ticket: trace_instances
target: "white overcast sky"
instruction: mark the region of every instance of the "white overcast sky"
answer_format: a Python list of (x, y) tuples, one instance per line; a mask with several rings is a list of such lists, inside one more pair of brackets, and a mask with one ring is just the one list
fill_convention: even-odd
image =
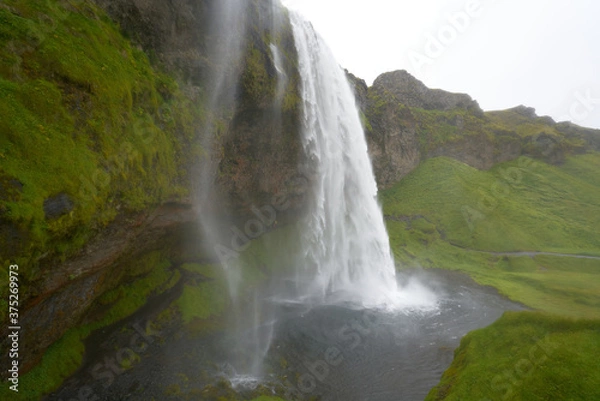
[(593, 0), (282, 0), (285, 5), (298, 11), (310, 20), (332, 49), (340, 65), (371, 84), (380, 73), (404, 68), (429, 87), (470, 94), (484, 110), (504, 109), (522, 104), (535, 108), (539, 115), (550, 115), (557, 121), (570, 120), (580, 125), (600, 128), (600, 1)]

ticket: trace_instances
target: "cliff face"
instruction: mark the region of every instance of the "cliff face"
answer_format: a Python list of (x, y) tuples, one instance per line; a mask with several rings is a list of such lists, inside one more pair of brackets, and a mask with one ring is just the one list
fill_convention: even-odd
[(422, 158), (417, 130), (417, 122), (409, 108), (401, 104), (391, 97), (382, 98), (375, 94), (374, 90), (370, 87), (366, 110), (366, 118), (369, 123), (366, 132), (367, 140), (376, 178), (380, 189), (388, 187), (399, 181), (403, 177), (418, 166)]
[[(564, 123), (557, 124), (550, 117), (538, 117), (534, 109), (521, 106), (503, 111), (484, 113), (475, 101), (467, 95), (429, 89), (404, 70), (382, 74), (368, 90), (366, 105), (364, 109), (366, 132), (378, 184), (383, 189), (390, 187), (415, 168), (423, 159), (439, 156), (448, 156), (479, 169), (488, 169), (497, 163), (511, 160), (523, 155), (539, 158), (551, 163), (562, 163), (568, 154), (584, 152), (590, 150), (598, 150), (599, 132)], [(358, 106), (364, 104), (364, 93), (359, 81), (350, 79), (356, 89)]]
[[(302, 207), (304, 186), (298, 185), (300, 160), (298, 76), (291, 27), (279, 4), (268, 1), (239, 2), (244, 7), (242, 28), (232, 28), (241, 39), (239, 58), (227, 65), (219, 64), (213, 52), (227, 39), (228, 32), (210, 29), (221, 10), (217, 1), (99, 0), (95, 3), (84, 1), (8, 2), (0, 6), (1, 31), (0, 48), (8, 58), (0, 64), (0, 110), (10, 118), (0, 124), (0, 256), (3, 268), (12, 262), (21, 265), (21, 320), (28, 333), (23, 342), (21, 373), (25, 373), (39, 361), (45, 349), (72, 328), (80, 325), (102, 296), (126, 282), (141, 279), (175, 257), (173, 239), (191, 223), (197, 224), (198, 213), (222, 213), (238, 219), (249, 214), (252, 206), (265, 206), (275, 197), (287, 199), (292, 214)], [(222, 70), (231, 102), (211, 105), (208, 80)], [(288, 80), (280, 100), (285, 107), (274, 109), (278, 77), (270, 44), (277, 44)], [(206, 187), (197, 182), (202, 163), (212, 165)], [(195, 198), (211, 192), (204, 210), (195, 210)], [(143, 267), (135, 267), (135, 260), (147, 260)], [(157, 251), (161, 258), (146, 258)]]
[[(297, 61), (293, 36), (287, 15), (277, 0), (216, 2), (212, 0), (178, 2), (153, 0), (116, 1), (110, 0), (96, 0), (131, 38), (156, 58), (157, 62), (184, 84), (184, 90), (193, 100), (204, 104), (207, 115), (204, 121), (197, 121), (197, 131), (211, 164), (201, 168), (212, 171), (208, 180), (216, 198), (226, 202), (218, 213), (248, 214), (252, 205), (265, 205), (276, 195), (288, 198), (292, 203), (291, 211), (302, 207), (302, 202), (297, 187), (300, 146), (298, 131), (299, 106)], [(271, 45), (276, 45), (281, 53), (282, 63), (287, 80), (280, 104), (274, 104), (277, 90), (277, 73)], [(241, 9), (235, 26), (216, 26), (228, 11), (227, 7)], [(218, 53), (238, 36), (240, 52), (239, 57), (227, 58)], [(219, 110), (214, 110), (214, 89), (211, 84), (216, 78), (225, 84), (218, 89), (220, 97), (229, 98), (221, 101)], [(195, 191), (207, 191), (205, 183)], [(198, 165), (190, 167), (198, 173)]]

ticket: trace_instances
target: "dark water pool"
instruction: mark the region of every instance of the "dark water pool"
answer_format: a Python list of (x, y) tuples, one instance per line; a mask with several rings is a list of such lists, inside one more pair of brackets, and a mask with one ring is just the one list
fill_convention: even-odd
[[(470, 331), (491, 324), (506, 310), (519, 310), (524, 308), (500, 296), (491, 288), (479, 286), (463, 274), (442, 270), (404, 272), (399, 278), (401, 283), (416, 275), (438, 298), (437, 309), (428, 311), (408, 310), (395, 311), (359, 310), (338, 305), (312, 307), (305, 305), (281, 304), (277, 306), (279, 319), (272, 326), (272, 340), (266, 360), (266, 369), (272, 373), (266, 377), (266, 385), (286, 392), (289, 400), (374, 401), (400, 401), (423, 400), (431, 388), (437, 384), (442, 374), (452, 361), (453, 352), (464, 335)], [(151, 322), (165, 305), (157, 303), (154, 312), (136, 316), (92, 337), (83, 368), (46, 400), (207, 400), (206, 386), (215, 387), (226, 369), (231, 347), (226, 335), (220, 330), (190, 332), (177, 327), (154, 329)], [(132, 362), (123, 367), (123, 361)]]
[(442, 374), (452, 361), (454, 349), (459, 345), (461, 337), (470, 331), (491, 324), (506, 310), (518, 310), (524, 308), (499, 296), (495, 290), (477, 285), (466, 276), (453, 272), (432, 270), (425, 272), (412, 272), (438, 295), (438, 309), (431, 311), (408, 311), (392, 312), (352, 310), (336, 306), (314, 308), (298, 315), (291, 315), (281, 323), (276, 334), (275, 348), (289, 363), (287, 387), (297, 399), (308, 399), (315, 394), (323, 400), (396, 401), (423, 400), (431, 388), (437, 384)]

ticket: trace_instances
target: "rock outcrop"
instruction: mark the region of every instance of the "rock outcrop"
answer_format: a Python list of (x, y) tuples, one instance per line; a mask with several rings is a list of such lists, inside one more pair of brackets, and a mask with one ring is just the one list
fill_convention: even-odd
[(356, 76), (347, 70), (345, 70), (346, 76), (354, 92), (356, 99), (358, 109), (361, 113), (365, 113), (368, 106), (368, 86), (366, 83), (366, 81)]
[(477, 102), (472, 99), (469, 95), (453, 93), (438, 89), (430, 89), (403, 69), (398, 71), (381, 74), (373, 83), (373, 89), (380, 92), (385, 90), (399, 102), (409, 107), (415, 107), (428, 110), (436, 110), (447, 111), (455, 109), (463, 109), (478, 115), (482, 115), (482, 111)]
[(380, 189), (384, 189), (393, 185), (419, 165), (422, 158), (417, 131), (417, 121), (407, 106), (400, 104), (393, 99), (384, 100), (379, 97), (373, 95), (374, 89), (370, 88), (370, 95), (368, 99), (366, 110), (366, 117), (369, 123), (366, 132), (366, 136), (376, 178)]
[[(557, 123), (551, 118), (546, 116), (538, 117), (533, 108), (521, 106), (502, 111), (484, 113), (475, 101), (465, 94), (456, 94), (440, 90), (431, 90), (404, 70), (381, 74), (368, 90), (368, 98), (364, 112), (366, 116), (366, 132), (376, 177), (380, 188), (385, 189), (395, 184), (427, 158), (439, 156), (451, 157), (479, 169), (489, 169), (497, 163), (511, 160), (523, 155), (540, 159), (550, 163), (562, 163), (568, 154), (597, 150), (600, 139), (598, 130), (585, 129), (569, 123)], [(357, 104), (362, 105), (364, 96), (359, 80), (349, 76), (357, 94)]]

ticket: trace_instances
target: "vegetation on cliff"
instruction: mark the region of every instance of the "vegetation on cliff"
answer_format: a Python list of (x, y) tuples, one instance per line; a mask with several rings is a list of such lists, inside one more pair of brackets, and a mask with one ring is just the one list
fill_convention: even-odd
[[(70, 329), (57, 341), (48, 348), (39, 364), (26, 374), (22, 375), (20, 379), (20, 399), (39, 399), (44, 395), (56, 390), (66, 378), (75, 373), (82, 363), (85, 350), (84, 340), (93, 332), (110, 325), (129, 316), (145, 305), (150, 297), (165, 292), (174, 286), (179, 280), (181, 276), (179, 272), (171, 270), (171, 263), (160, 252), (153, 252), (142, 258), (127, 265), (126, 278), (120, 277), (114, 277), (115, 282), (122, 281), (126, 283), (107, 292), (97, 300), (93, 315), (88, 316), (87, 322)], [(0, 396), (9, 398), (12, 393), (6, 385), (0, 388)]]
[(378, 183), (382, 189), (391, 187), (419, 165), (420, 161), (432, 157), (447, 156), (479, 169), (489, 169), (496, 164), (512, 160), (524, 155), (555, 164), (563, 163), (567, 156), (600, 149), (599, 130), (586, 129), (569, 123), (556, 124), (550, 117), (538, 117), (533, 109), (521, 106), (508, 110), (484, 113), (467, 95), (454, 94), (438, 90), (431, 90), (406, 72), (399, 71), (401, 78), (399, 82), (394, 81), (395, 74), (383, 74), (368, 91), (363, 124), (367, 129), (367, 137)]
[[(145, 53), (131, 44), (104, 12), (89, 1), (47, 1), (5, 1), (0, 6), (0, 194), (0, 321), (4, 322), (6, 315), (6, 268), (10, 262), (20, 265), (20, 302), (23, 318), (30, 297), (40, 295), (37, 284), (40, 276), (51, 277), (50, 269), (56, 269), (118, 216), (126, 219), (134, 213), (147, 210), (161, 203), (188, 195), (188, 168), (201, 152), (195, 141), (195, 123), (203, 117), (201, 105), (190, 101), (174, 80), (151, 66)], [(145, 304), (149, 296), (173, 286), (179, 278), (161, 253), (159, 260), (151, 253), (134, 262), (124, 263), (125, 270), (113, 272), (108, 280), (101, 280), (95, 285), (108, 291), (96, 303), (104, 312), (71, 329), (48, 349), (40, 363), (28, 374), (22, 369), (23, 399), (35, 399), (54, 388), (79, 367), (83, 354), (83, 341), (91, 332), (128, 316)], [(29, 326), (23, 354), (28, 353), (40, 334)], [(31, 361), (22, 356), (22, 360), (31, 368)], [(59, 316), (62, 312), (59, 307), (54, 309)]]
[(0, 8), (0, 110), (3, 117), (0, 123), (0, 227), (1, 261), (4, 269), (9, 259), (23, 266), (22, 273), (27, 281), (36, 280), (40, 260), (65, 259), (79, 249), (97, 229), (104, 227), (120, 213), (137, 211), (186, 194), (186, 155), (199, 152), (191, 146), (195, 134), (192, 122), (199, 114), (198, 106), (191, 104), (181, 92), (174, 80), (152, 68), (145, 54), (131, 45), (102, 11), (87, 1), (6, 1)]
[[(136, 220), (160, 204), (190, 196), (190, 171), (202, 156), (207, 156), (199, 146), (198, 133), (207, 113), (193, 88), (180, 86), (172, 76), (186, 75), (190, 71), (163, 73), (162, 67), (174, 68), (164, 57), (158, 57), (161, 67), (152, 66), (146, 53), (123, 36), (120, 27), (91, 1), (8, 1), (0, 5), (0, 124), (0, 273), (12, 262), (21, 265), (21, 305), (40, 295), (38, 302), (52, 303), (52, 294), (40, 294), (40, 282), (53, 276), (47, 269), (58, 269), (92, 239), (117, 220)], [(232, 192), (256, 193), (258, 169), (274, 182), (263, 197), (270, 199), (273, 191), (282, 191), (288, 176), (294, 176), (299, 140), (296, 134), (299, 99), (294, 43), (289, 23), (275, 33), (269, 21), (264, 19), (264, 4), (255, 1), (250, 8), (251, 33), (243, 52), (237, 114), (227, 116), (231, 121), (214, 120), (223, 135), (216, 159), (222, 158), (220, 181), (234, 186)], [(211, 277), (205, 267), (187, 265), (173, 271), (166, 253), (170, 245), (158, 244), (159, 252), (135, 254), (136, 262), (124, 256), (108, 268), (102, 279), (93, 282), (91, 307), (84, 319), (78, 319), (82, 312), (78, 310), (72, 321), (83, 321), (80, 325), (55, 327), (47, 338), (58, 338), (31, 372), (32, 361), (29, 357), (21, 378), (26, 397), (34, 399), (54, 389), (81, 365), (84, 349), (83, 341), (94, 331), (132, 315), (152, 297), (174, 286), (183, 275), (202, 275), (185, 285), (180, 299), (172, 306), (184, 323), (195, 324), (220, 315), (228, 304), (223, 277)], [(270, 43), (279, 44), (288, 80), (282, 96), (283, 109), (277, 124), (272, 124), (277, 77)], [(6, 273), (1, 278), (0, 322), (6, 320)], [(268, 164), (260, 156), (269, 146), (286, 152), (268, 151), (277, 160)], [(27, 339), (33, 344), (40, 333), (32, 331)], [(68, 276), (76, 288), (79, 277), (75, 274)], [(62, 306), (51, 310), (60, 316)], [(287, 170), (273, 167), (288, 163)], [(273, 135), (262, 135), (261, 127)]]

